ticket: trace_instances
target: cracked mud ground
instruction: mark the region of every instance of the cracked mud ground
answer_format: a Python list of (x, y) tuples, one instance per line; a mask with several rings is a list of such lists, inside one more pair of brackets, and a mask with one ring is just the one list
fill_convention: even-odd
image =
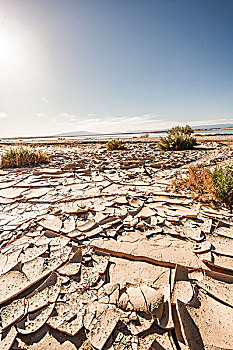
[(177, 172), (186, 173), (188, 164), (220, 165), (232, 165), (232, 148), (219, 144), (207, 144), (198, 150), (165, 153), (157, 150), (156, 144), (146, 142), (137, 145), (128, 143), (126, 151), (106, 151), (104, 144), (75, 145), (67, 147), (59, 145), (41, 145), (40, 149), (48, 154), (51, 160), (48, 165), (36, 168), (0, 170), (0, 327), (0, 349), (66, 350), (81, 349), (141, 350), (145, 349), (168, 350), (233, 349), (233, 271), (232, 267), (233, 215), (225, 209), (217, 210), (192, 199), (189, 192), (173, 193), (169, 185)]

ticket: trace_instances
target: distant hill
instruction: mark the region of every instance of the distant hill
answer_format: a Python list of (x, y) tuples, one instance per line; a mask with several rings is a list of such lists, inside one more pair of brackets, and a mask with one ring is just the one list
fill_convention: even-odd
[[(150, 133), (150, 132), (154, 133), (158, 133), (165, 132), (170, 129), (163, 129), (161, 130), (147, 130), (149, 131), (141, 130), (129, 130), (126, 132), (114, 132), (105, 134), (103, 133), (96, 132), (80, 131), (67, 132), (54, 135), (54, 137), (70, 137), (89, 136), (94, 136), (101, 135), (106, 136), (106, 135), (110, 136), (128, 134), (133, 134)], [(233, 124), (218, 124), (212, 125), (214, 124), (210, 125), (205, 125), (191, 126), (194, 130), (198, 130), (207, 129), (207, 130), (212, 129), (233, 128)]]
[(85, 131), (73, 131), (75, 132), (71, 132), (61, 133), (54, 136), (59, 137), (71, 137), (84, 136), (88, 136), (99, 135), (100, 133), (91, 132)]

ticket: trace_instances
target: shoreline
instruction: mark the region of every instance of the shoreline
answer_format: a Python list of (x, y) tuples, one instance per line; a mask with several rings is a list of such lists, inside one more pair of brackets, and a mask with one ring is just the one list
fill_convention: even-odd
[[(56, 137), (54, 140), (47, 140), (43, 137), (37, 138), (18, 138), (12, 139), (0, 140), (0, 146), (31, 146), (42, 145), (46, 146), (55, 145), (66, 145), (73, 146), (83, 144), (105, 144), (112, 137), (106, 137), (95, 139), (97, 138), (85, 138), (87, 139), (79, 138), (70, 138), (60, 139)], [(217, 142), (229, 144), (233, 144), (233, 134), (213, 134), (215, 135), (210, 135), (196, 136), (197, 142), (201, 143), (208, 142), (206, 143), (213, 142)], [(146, 137), (142, 136), (137, 137), (121, 138), (126, 143), (134, 144), (147, 143), (157, 143), (160, 139), (160, 137)]]
[[(90, 135), (86, 134), (81, 134), (77, 136), (71, 135), (65, 135), (66, 133), (64, 135), (60, 134), (56, 135), (36, 136), (24, 136), (8, 137), (4, 137), (0, 138), (0, 143), (1, 141), (10, 140), (15, 140), (40, 139), (57, 139), (66, 138), (71, 139), (73, 138), (78, 139), (80, 136), (81, 140), (84, 137), (92, 139), (92, 138), (104, 136), (102, 138), (104, 139), (119, 136), (119, 138), (124, 135), (141, 135), (137, 137), (143, 137), (143, 135), (152, 134), (158, 134), (165, 133), (170, 130), (168, 129), (166, 130), (144, 131), (133, 132), (133, 131), (129, 132), (109, 133), (108, 134), (94, 133)], [(194, 134), (199, 132), (200, 131), (215, 131), (228, 130), (232, 130), (232, 133), (223, 133), (219, 134), (217, 131), (213, 136), (217, 135), (232, 135), (233, 137), (233, 127), (216, 127), (214, 128), (202, 128), (192, 129), (194, 130)], [(207, 135), (202, 135), (204, 136), (213, 135), (211, 134), (205, 134)], [(136, 137), (138, 136), (133, 136)]]

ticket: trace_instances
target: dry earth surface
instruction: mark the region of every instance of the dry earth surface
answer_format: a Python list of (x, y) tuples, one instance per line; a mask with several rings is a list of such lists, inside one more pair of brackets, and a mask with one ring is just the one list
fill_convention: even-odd
[[(220, 139), (221, 143), (211, 142), (201, 144), (197, 149), (191, 151), (163, 152), (157, 149), (155, 140), (128, 140), (126, 151), (106, 151), (104, 141), (60, 141), (55, 142), (37, 141), (15, 141), (14, 144), (29, 144), (37, 147), (48, 154), (51, 160), (49, 164), (37, 168), (5, 169), (0, 171), (0, 349), (67, 350), (81, 349), (140, 350), (148, 349), (155, 350), (208, 350), (233, 349), (233, 270), (232, 266), (233, 246), (233, 215), (225, 208), (216, 210), (203, 203), (193, 200), (189, 192), (173, 193), (171, 189), (171, 181), (178, 172), (185, 173), (189, 164), (203, 164), (207, 166), (224, 165), (233, 166), (232, 139)], [(10, 143), (1, 142), (0, 154), (10, 147)]]

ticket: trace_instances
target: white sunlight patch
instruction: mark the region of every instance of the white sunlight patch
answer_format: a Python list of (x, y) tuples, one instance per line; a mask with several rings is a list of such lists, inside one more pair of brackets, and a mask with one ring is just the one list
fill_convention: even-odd
[(0, 112), (0, 119), (7, 118), (8, 115), (6, 115), (8, 114), (4, 112)]

